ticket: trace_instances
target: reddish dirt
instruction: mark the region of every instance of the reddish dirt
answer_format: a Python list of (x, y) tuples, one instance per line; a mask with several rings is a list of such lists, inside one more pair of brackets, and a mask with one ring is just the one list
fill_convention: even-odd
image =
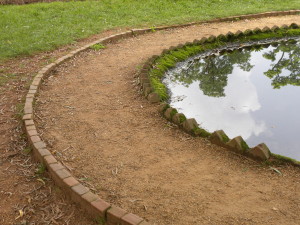
[(39, 129), (52, 152), (78, 177), (105, 200), (147, 219), (154, 224), (299, 224), (300, 218), (300, 169), (289, 166), (276, 167), (283, 173), (282, 177), (269, 167), (258, 163), (211, 144), (205, 139), (191, 137), (170, 124), (157, 113), (157, 105), (152, 105), (140, 95), (135, 76), (138, 69), (147, 58), (155, 54), (159, 54), (165, 48), (206, 36), (251, 28), (295, 23), (300, 23), (300, 16), (279, 17), (211, 24), (204, 24), (185, 28), (162, 31), (120, 41), (98, 52), (91, 51), (82, 54), (53, 73), (45, 83), (37, 102), (37, 118)]
[[(90, 37), (75, 44), (64, 47), (52, 52), (47, 52), (28, 57), (23, 57), (0, 63), (0, 166), (0, 225), (17, 224), (76, 224), (80, 225), (85, 224), (93, 224), (95, 222), (85, 217), (82, 211), (64, 196), (60, 189), (53, 184), (47, 173), (41, 174), (35, 174), (38, 169), (38, 165), (27, 152), (28, 146), (22, 128), (21, 117), (25, 94), (28, 90), (29, 84), (34, 74), (45, 65), (75, 49), (91, 41), (120, 31), (114, 30)], [(14, 74), (14, 79), (10, 79), (7, 83), (2, 83), (4, 77), (9, 76), (9, 74)], [(21, 218), (19, 210), (22, 210), (24, 214)]]

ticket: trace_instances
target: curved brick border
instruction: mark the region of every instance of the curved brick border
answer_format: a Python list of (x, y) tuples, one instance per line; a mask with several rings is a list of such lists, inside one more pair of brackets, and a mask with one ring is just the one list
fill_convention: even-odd
[[(99, 43), (105, 44), (106, 43), (114, 42), (123, 38), (131, 37), (153, 31), (149, 28), (147, 29), (135, 29), (97, 40), (73, 51), (41, 69), (34, 78), (29, 89), (25, 102), (23, 119), (27, 136), (30, 144), (33, 148), (34, 157), (41, 163), (45, 164), (51, 176), (58, 186), (62, 188), (72, 200), (82, 206), (85, 211), (93, 218), (104, 220), (109, 225), (145, 225), (150, 224), (136, 215), (129, 213), (122, 209), (107, 203), (98, 196), (92, 193), (89, 189), (85, 187), (69, 172), (67, 168), (60, 163), (55, 158), (47, 148), (45, 142), (41, 140), (40, 135), (38, 134), (34, 120), (33, 105), (34, 99), (37, 94), (44, 78), (56, 67), (83, 51), (87, 50), (92, 46)], [(256, 14), (235, 16), (231, 17), (216, 19), (208, 21), (196, 22), (180, 25), (158, 27), (156, 30), (185, 27), (198, 24), (207, 23), (212, 23), (230, 21), (237, 19), (246, 19), (259, 18), (273, 16), (290, 15), (299, 14), (300, 10), (289, 10), (291, 11), (269, 12)]]

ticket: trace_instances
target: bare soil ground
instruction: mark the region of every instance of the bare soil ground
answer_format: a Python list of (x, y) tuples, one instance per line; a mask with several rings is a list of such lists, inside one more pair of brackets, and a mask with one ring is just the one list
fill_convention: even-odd
[(170, 124), (157, 113), (157, 105), (151, 105), (140, 95), (135, 76), (137, 71), (146, 59), (155, 54), (159, 54), (165, 48), (206, 36), (251, 28), (287, 24), (300, 22), (300, 15), (210, 24), (205, 24), (184, 28), (156, 32), (124, 40), (109, 45), (103, 50), (84, 53), (58, 69), (45, 83), (37, 102), (37, 114), (39, 129), (51, 150), (72, 172), (105, 200), (147, 219), (153, 224), (179, 225), (203, 224), (300, 224), (300, 169), (289, 166), (278, 167), (284, 176), (277, 174), (270, 168), (211, 144), (205, 139), (191, 137)]

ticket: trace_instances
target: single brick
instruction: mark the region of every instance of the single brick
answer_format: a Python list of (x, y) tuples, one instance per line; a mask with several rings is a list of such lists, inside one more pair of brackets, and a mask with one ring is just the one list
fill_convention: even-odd
[(47, 155), (44, 157), (44, 162), (45, 160), (46, 164), (51, 165), (49, 164), (57, 163), (57, 161), (53, 155)]
[(36, 136), (38, 134), (36, 130), (30, 130), (26, 132), (29, 134), (27, 135), (32, 136)]
[(148, 77), (146, 78), (140, 78), (140, 82), (141, 84), (150, 83), (150, 81)]
[(35, 125), (30, 125), (26, 126), (26, 129), (27, 131), (32, 130), (36, 130), (36, 129)]
[(24, 114), (32, 114), (33, 112), (33, 108), (31, 103), (25, 103), (24, 110)]
[(124, 210), (118, 207), (114, 206), (113, 206), (109, 209), (108, 209), (106, 214), (107, 216), (107, 224), (110, 225), (117, 225), (121, 224), (121, 218), (128, 213)]
[(71, 187), (79, 184), (78, 180), (76, 180), (72, 175), (71, 177), (66, 178), (62, 181), (68, 186)]
[(144, 96), (146, 97), (154, 90), (150, 87), (146, 87), (144, 90)]
[(168, 103), (164, 102), (160, 104), (158, 108), (158, 111), (161, 113), (163, 113), (170, 107)]
[(86, 200), (87, 202), (91, 203), (99, 199), (99, 197), (95, 194), (90, 191), (88, 191), (88, 192), (82, 195), (82, 198)]
[[(42, 149), (38, 149), (38, 153), (43, 157), (49, 155), (51, 155), (51, 152), (48, 150), (44, 148), (40, 148)], [(35, 142), (34, 144), (36, 144)]]
[(151, 225), (151, 224), (144, 220), (144, 222), (143, 220), (140, 224), (139, 222), (139, 225)]
[(151, 88), (151, 84), (149, 83), (144, 83), (142, 84), (141, 84), (143, 92), (148, 88)]
[(37, 86), (35, 85), (31, 85), (29, 89), (32, 90), (37, 90)]
[(175, 124), (179, 125), (183, 125), (182, 124), (186, 118), (184, 114), (182, 113), (176, 113), (172, 118), (172, 120)]
[(34, 148), (38, 149), (42, 149), (46, 148), (46, 144), (42, 141), (38, 142), (37, 142), (33, 144), (34, 146)]
[(227, 143), (226, 144), (230, 149), (238, 153), (242, 153), (241, 154), (245, 153), (248, 148), (247, 144), (246, 143), (241, 136), (237, 136), (239, 137), (236, 137), (232, 139)]
[(35, 77), (32, 83), (32, 85), (39, 86), (41, 82), (41, 78), (39, 78)]
[(142, 72), (139, 74), (139, 78), (142, 79), (149, 79), (147, 72)]
[(37, 90), (33, 90), (33, 88), (31, 91), (31, 89), (27, 92), (30, 94), (34, 94), (38, 91)]
[(235, 37), (239, 37), (243, 36), (243, 32), (239, 30), (236, 32), (235, 33)]
[(151, 103), (155, 103), (160, 102), (160, 97), (157, 93), (153, 92), (149, 94), (147, 98)]
[(38, 136), (31, 136), (30, 139), (32, 143), (35, 143), (41, 141), (40, 137)]
[(225, 143), (227, 143), (229, 140), (228, 136), (226, 134), (223, 130), (216, 130), (218, 131), (213, 132), (211, 136), (210, 137), (210, 141), (215, 144), (221, 146), (225, 147), (226, 146)]
[(34, 94), (28, 93), (26, 96), (26, 98), (34, 98)]
[(27, 103), (32, 104), (33, 100), (33, 97), (26, 97), (25, 105)]
[(69, 171), (65, 169), (60, 169), (62, 170), (56, 170), (55, 172), (58, 177), (62, 180), (66, 178), (71, 176), (70, 172)]
[(97, 214), (104, 218), (105, 218), (106, 213), (107, 211), (111, 206), (110, 204), (104, 201), (97, 196), (97, 199), (96, 200), (91, 202), (92, 208), (93, 206), (93, 211)]
[(198, 127), (198, 125), (195, 119), (193, 118), (189, 119), (188, 119), (183, 122), (183, 129), (187, 132), (191, 133), (194, 129)]
[(50, 164), (49, 166), (50, 170), (54, 172), (58, 170), (64, 169), (65, 167), (60, 163), (53, 163), (55, 164)]
[(32, 120), (33, 118), (33, 114), (31, 113), (29, 114), (25, 114), (22, 119), (25, 120)]
[(81, 184), (77, 184), (79, 185), (76, 185), (70, 188), (75, 192), (75, 193), (81, 196), (82, 195), (88, 192), (89, 190), (89, 189), (85, 187)]
[(39, 72), (38, 73), (35, 77), (36, 78), (43, 78), (43, 74)]
[(248, 152), (251, 157), (261, 160), (266, 160), (270, 158), (270, 151), (266, 144), (262, 143), (258, 145), (253, 148), (251, 148)]
[(167, 108), (165, 112), (164, 111), (164, 116), (169, 120), (173, 119), (171, 117), (171, 112), (175, 109), (173, 108)]
[(122, 220), (121, 225), (137, 225), (143, 221), (143, 219), (139, 217), (138, 216), (131, 213), (127, 214), (120, 219)]

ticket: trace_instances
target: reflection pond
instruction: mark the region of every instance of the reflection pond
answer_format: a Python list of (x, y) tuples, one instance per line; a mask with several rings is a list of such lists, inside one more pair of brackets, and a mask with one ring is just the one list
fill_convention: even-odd
[(194, 117), (202, 127), (211, 132), (221, 129), (231, 138), (241, 135), (251, 148), (264, 141), (273, 153), (280, 154), (300, 160), (299, 134), (300, 123), (300, 37), (290, 41), (284, 41), (263, 47), (235, 49), (218, 54), (222, 50), (202, 54), (177, 64), (175, 68), (167, 72), (163, 82), (168, 87), (170, 95), (170, 105), (190, 118)]

